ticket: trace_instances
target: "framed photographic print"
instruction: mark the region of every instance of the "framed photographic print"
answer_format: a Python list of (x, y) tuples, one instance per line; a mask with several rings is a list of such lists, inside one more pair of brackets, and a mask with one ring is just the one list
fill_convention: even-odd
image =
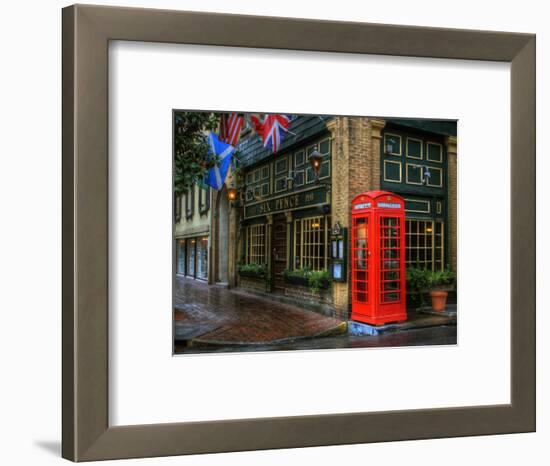
[[(173, 290), (174, 308), (174, 354), (221, 352), (330, 349), (391, 346), (456, 344), (457, 192), (457, 121), (337, 116), (211, 112), (175, 110), (173, 114), (174, 142), (174, 217), (175, 273)], [(411, 163), (412, 152), (393, 150), (403, 141), (416, 145), (416, 162)], [(350, 280), (344, 280), (343, 267), (350, 263)], [(190, 215), (179, 215), (191, 201)], [(311, 173), (302, 184), (299, 180), (303, 172)], [(354, 145), (354, 138), (362, 138), (362, 145)]]
[(63, 457), (76, 461), (328, 445), (534, 431), (535, 421), (535, 36), (524, 34), (78, 5), (63, 9)]

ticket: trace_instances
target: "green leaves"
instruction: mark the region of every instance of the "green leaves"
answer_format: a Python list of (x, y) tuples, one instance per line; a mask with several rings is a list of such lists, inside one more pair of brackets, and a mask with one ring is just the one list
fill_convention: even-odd
[(411, 291), (420, 292), (424, 292), (428, 289), (433, 288), (438, 286), (451, 285), (454, 283), (456, 276), (449, 268), (442, 271), (432, 271), (424, 268), (412, 266), (407, 268), (406, 274), (407, 274), (406, 278), (408, 286)]
[(301, 269), (293, 270), (287, 269), (283, 271), (283, 276), (286, 281), (292, 283), (294, 278), (301, 279), (308, 284), (309, 288), (316, 293), (328, 288), (330, 284), (330, 276), (328, 270), (321, 270), (317, 271), (307, 267)]
[(208, 169), (212, 167), (212, 163), (216, 163), (215, 159), (207, 161), (208, 151), (208, 147), (206, 135), (208, 131), (216, 130), (219, 119), (219, 114), (202, 112), (182, 112), (174, 112), (174, 191), (177, 196), (184, 194), (198, 181), (202, 179)]
[(246, 276), (250, 276), (260, 278), (265, 278), (267, 274), (267, 266), (264, 264), (258, 264), (254, 263), (246, 264), (239, 263), (237, 266), (237, 272), (241, 275)]

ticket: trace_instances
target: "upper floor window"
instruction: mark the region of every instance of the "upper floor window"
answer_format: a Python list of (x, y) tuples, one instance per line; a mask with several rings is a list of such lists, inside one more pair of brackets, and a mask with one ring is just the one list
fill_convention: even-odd
[(176, 223), (180, 221), (181, 217), (182, 209), (182, 197), (183, 196), (174, 194), (174, 213), (175, 221)]
[(442, 143), (437, 141), (437, 137), (429, 137), (401, 132), (397, 130), (391, 130), (384, 133), (383, 140), (381, 168), (381, 175), (382, 183), (387, 185), (388, 189), (394, 189), (397, 185), (406, 186), (419, 191), (431, 188), (443, 188), (444, 184), (446, 167), (444, 153), (444, 147)]
[(317, 142), (300, 148), (294, 151), (276, 155), (271, 161), (255, 168), (249, 169), (246, 174), (246, 200), (250, 202), (289, 191), (299, 189), (315, 182), (315, 177), (308, 160), (308, 156), (315, 150), (319, 151), (323, 156), (319, 177), (321, 179), (329, 178), (331, 174), (331, 140), (328, 136)]
[(195, 186), (192, 186), (185, 195), (185, 214), (187, 219), (191, 218), (192, 217), (194, 213), (195, 199)]
[(199, 207), (199, 213), (202, 214), (207, 213), (210, 207), (210, 193), (211, 195), (210, 187), (202, 188), (203, 187), (198, 187), (198, 191), (199, 195), (198, 197)]

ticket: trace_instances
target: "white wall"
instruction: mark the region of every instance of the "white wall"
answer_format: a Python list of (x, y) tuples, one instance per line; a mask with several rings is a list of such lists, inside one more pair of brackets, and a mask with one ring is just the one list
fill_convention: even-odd
[[(60, 274), (61, 176), (60, 159), (61, 83), (60, 8), (70, 2), (30, 0), (3, 4), (0, 34), (2, 65), (0, 93), (0, 192), (2, 219), (0, 250), (0, 301), (2, 333), (0, 340), (3, 368), (0, 400), (3, 440), (0, 456), (5, 464), (61, 464), (59, 453), (60, 427)], [(547, 206), (550, 188), (543, 180), (549, 169), (542, 146), (543, 128), (549, 117), (548, 92), (540, 87), (550, 70), (548, 20), (545, 3), (533, 0), (488, 2), (465, 0), (458, 2), (390, 0), (372, 5), (354, 0), (321, 3), (291, 0), (260, 2), (252, 0), (120, 1), (96, 3), (299, 17), (529, 32), (538, 33), (538, 111), (539, 125), (538, 215), (539, 291), (550, 286), (545, 270), (550, 258), (544, 243), (549, 217)], [(546, 339), (550, 322), (545, 313), (548, 298), (538, 291), (538, 390), (539, 396), (538, 433), (530, 434), (305, 449), (130, 461), (123, 463), (197, 465), (228, 464), (232, 465), (329, 464), (367, 464), (450, 465), (479, 464), (484, 463), (510, 465), (520, 463), (536, 465), (547, 464), (549, 454), (550, 422), (548, 362), (550, 347)]]
[[(174, 234), (175, 237), (188, 237), (203, 234), (208, 235), (210, 230), (211, 209), (210, 207), (206, 213), (200, 213), (199, 198), (200, 188), (197, 186), (193, 186), (194, 193), (193, 200), (194, 204), (193, 209), (193, 215), (191, 218), (187, 218), (186, 213), (186, 195), (183, 195), (179, 200), (181, 203), (181, 216), (180, 221), (175, 223)], [(206, 194), (211, 197), (211, 190)], [(205, 194), (203, 190), (203, 197)]]

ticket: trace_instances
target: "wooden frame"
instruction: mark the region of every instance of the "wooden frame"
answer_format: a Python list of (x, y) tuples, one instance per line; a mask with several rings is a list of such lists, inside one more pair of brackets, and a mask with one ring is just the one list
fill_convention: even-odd
[[(62, 15), (63, 31), (63, 259), (63, 406), (62, 453), (65, 458), (77, 461), (329, 445), (534, 431), (535, 424), (535, 35), (524, 34), (278, 18), (79, 5), (65, 8)], [(108, 423), (108, 40), (143, 41), (406, 56), (502, 61), (511, 63), (511, 275), (511, 404), (504, 405), (343, 414), (111, 427)]]

